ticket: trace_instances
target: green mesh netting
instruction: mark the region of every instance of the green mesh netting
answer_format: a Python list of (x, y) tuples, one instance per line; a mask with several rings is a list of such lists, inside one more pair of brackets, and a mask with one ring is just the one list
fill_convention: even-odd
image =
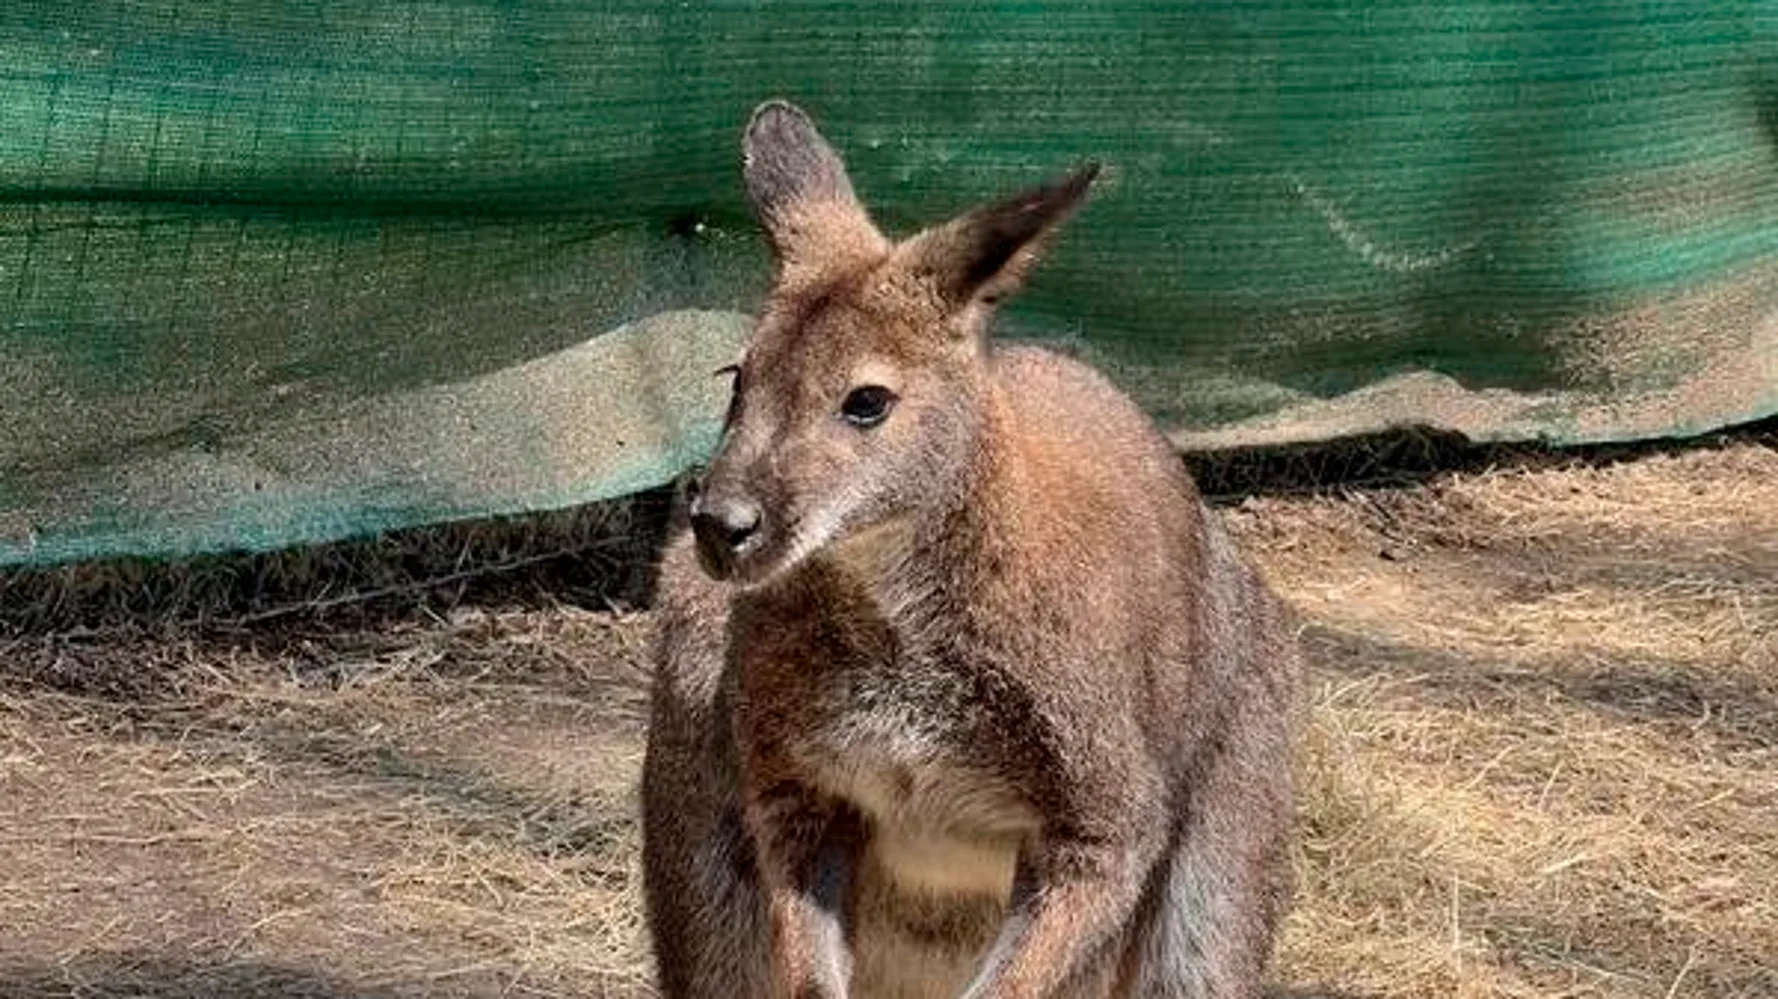
[(1003, 324), (1014, 332), (1064, 341), (1115, 375), (1187, 448), (1312, 440), (1413, 423), (1488, 439), (1595, 440), (1694, 432), (1778, 411), (1778, 0), (1049, 2), (590, 2), (586, 0), (87, 0), (8, 0), (0, 17), (0, 563), (287, 544), (447, 518), (583, 502), (663, 482), (709, 447), (723, 383), (709, 376), (742, 338), (768, 266), (741, 204), (736, 145), (743, 118), (760, 98), (788, 95), (816, 112), (884, 224), (904, 231), (1093, 155), (1115, 173)]

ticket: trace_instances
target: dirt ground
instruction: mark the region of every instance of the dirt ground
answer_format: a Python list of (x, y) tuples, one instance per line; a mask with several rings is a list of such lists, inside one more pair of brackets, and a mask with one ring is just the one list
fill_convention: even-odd
[[(9, 616), (0, 632), (0, 997), (642, 996), (651, 994), (638, 908), (633, 787), (645, 714), (647, 612), (607, 609), (604, 591), (523, 550), (501, 564), (502, 585), (477, 589), (460, 556), (423, 597), (378, 610), (345, 582), (310, 593), (293, 609), (262, 598), (280, 585), (261, 560), (188, 569), (163, 620), (152, 619), (166, 578), (120, 571), (102, 587), (111, 610), (87, 614), (77, 574), (0, 578)], [(1413, 487), (1253, 499), (1218, 509), (1304, 620), (1314, 704), (1302, 755), (1301, 890), (1273, 968), (1281, 996), (1306, 997), (1778, 997), (1778, 443), (1747, 440), (1620, 461), (1556, 462), (1444, 476)], [(185, 613), (214, 593), (260, 593), (252, 613)], [(402, 596), (400, 581), (368, 592)]]

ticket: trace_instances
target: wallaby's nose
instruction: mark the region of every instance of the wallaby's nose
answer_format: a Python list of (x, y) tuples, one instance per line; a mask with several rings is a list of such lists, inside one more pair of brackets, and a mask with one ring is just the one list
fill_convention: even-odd
[(733, 555), (758, 533), (762, 517), (760, 507), (751, 501), (738, 498), (715, 498), (706, 494), (698, 497), (691, 506), (691, 526), (698, 542), (708, 555), (726, 558)]

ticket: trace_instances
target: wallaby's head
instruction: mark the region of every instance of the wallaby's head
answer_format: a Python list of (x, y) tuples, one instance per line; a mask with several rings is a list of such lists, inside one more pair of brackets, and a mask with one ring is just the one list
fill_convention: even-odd
[(722, 442), (693, 497), (689, 512), (703, 562), (710, 574), (752, 585), (770, 580), (824, 548), (896, 521), (953, 495), (978, 456), (990, 362), (988, 323), (995, 304), (1018, 287), (1048, 235), (1082, 202), (1098, 169), (1093, 163), (1060, 180), (978, 208), (898, 243), (881, 234), (854, 193), (842, 160), (803, 112), (785, 102), (769, 102), (754, 112), (743, 141), (745, 180), (750, 200), (772, 246), (778, 273), (741, 362), (733, 369), (734, 387)]

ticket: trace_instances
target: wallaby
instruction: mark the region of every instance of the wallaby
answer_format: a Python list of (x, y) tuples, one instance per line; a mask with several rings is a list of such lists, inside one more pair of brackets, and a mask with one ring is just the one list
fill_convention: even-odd
[(1019, 285), (1058, 226), (1088, 196), (1096, 165), (894, 243), (878, 230), (856, 197), (842, 161), (800, 109), (773, 101), (756, 109), (743, 137), (745, 186), (776, 258), (776, 280), (738, 367), (720, 448), (679, 509), (660, 577), (661, 624), (642, 789), (645, 888), (660, 983), (668, 999), (748, 997), (1255, 997), (1289, 886), (1290, 764), (1297, 658), (1283, 612), (1206, 511), (1177, 453), (1137, 408), (1090, 367), (1034, 348), (994, 345), (988, 334), (993, 306)]

